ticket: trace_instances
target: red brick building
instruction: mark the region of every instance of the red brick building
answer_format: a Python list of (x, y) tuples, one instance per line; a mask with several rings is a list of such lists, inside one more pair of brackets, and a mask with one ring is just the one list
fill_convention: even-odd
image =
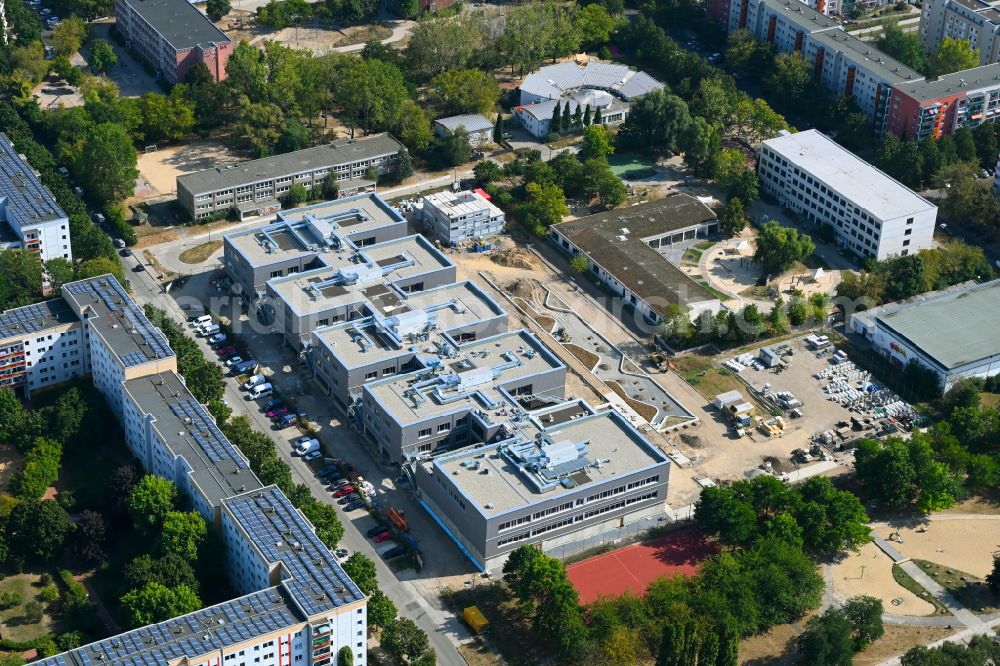
[(156, 70), (158, 76), (172, 83), (183, 82), (192, 66), (199, 62), (204, 62), (215, 81), (226, 79), (226, 65), (234, 47), (232, 41), (201, 12), (186, 0), (116, 0), (117, 29), (125, 40), (126, 46)]
[(995, 122), (1000, 116), (1000, 64), (994, 64), (945, 75), (933, 81), (919, 81), (895, 85), (892, 91), (886, 129), (905, 139), (913, 138), (920, 139), (951, 134), (963, 127), (975, 127), (985, 122)]

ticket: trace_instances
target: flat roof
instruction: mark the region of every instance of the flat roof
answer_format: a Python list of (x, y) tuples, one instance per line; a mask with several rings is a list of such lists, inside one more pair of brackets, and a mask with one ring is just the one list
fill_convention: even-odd
[(311, 617), (365, 599), (365, 595), (344, 571), (328, 548), (322, 543), (311, 525), (278, 488), (271, 486), (263, 489), (224, 500), (224, 505), (263, 556), (264, 560), (272, 565), (280, 563), (288, 574), (282, 581), (282, 585), (307, 616)]
[[(397, 421), (405, 426), (434, 416), (471, 408), (485, 408), (475, 396), (481, 390), (496, 404), (505, 405), (506, 401), (499, 396), (498, 389), (507, 383), (548, 371), (566, 368), (534, 335), (524, 330), (516, 330), (462, 345), (458, 355), (444, 358), (438, 369), (427, 369), (366, 384), (364, 389)], [(411, 389), (418, 383), (437, 377), (447, 383), (448, 378), (459, 379), (477, 377), (478, 383), (448, 387), (442, 384), (440, 394), (446, 401), (433, 397), (433, 390), (429, 390), (426, 399), (415, 398)]]
[(59, 206), (51, 192), (43, 185), (32, 167), (20, 157), (11, 141), (6, 134), (0, 133), (0, 210), (4, 219), (10, 224), (23, 228), (43, 223), (67, 219), (66, 214)]
[[(343, 249), (323, 254), (318, 258), (326, 265), (319, 268), (270, 280), (266, 283), (274, 293), (299, 316), (366, 300), (364, 288), (374, 283), (391, 283), (455, 265), (422, 236), (414, 235), (360, 248), (356, 251)], [(375, 276), (352, 283), (339, 278), (354, 272), (363, 273), (371, 269)]]
[(454, 131), (462, 126), (467, 132), (477, 132), (493, 129), (494, 123), (481, 114), (464, 114), (450, 117), (441, 118), (434, 121), (437, 124), (450, 131)]
[(404, 146), (388, 134), (382, 133), (352, 140), (344, 139), (323, 145), (228, 166), (214, 168), (177, 177), (177, 185), (195, 195), (272, 179), (277, 177), (354, 163), (388, 155), (395, 155)]
[(758, 4), (758, 11), (762, 8), (769, 8), (800, 26), (809, 29), (810, 34), (826, 30), (840, 29), (841, 24), (837, 21), (820, 13), (798, 0), (760, 0)]
[(663, 199), (609, 211), (553, 225), (553, 229), (564, 236), (661, 315), (663, 301), (683, 306), (689, 303), (718, 300), (716, 296), (694, 281), (643, 240), (653, 237), (713, 223), (717, 220), (713, 212), (698, 200), (687, 195), (674, 195)]
[(764, 145), (796, 166), (806, 171), (855, 205), (864, 209), (880, 220), (894, 219), (913, 215), (937, 207), (904, 185), (857, 156), (817, 130), (807, 130), (774, 138), (763, 142)]
[(861, 40), (845, 31), (839, 29), (821, 32), (811, 35), (810, 39), (822, 44), (826, 48), (843, 52), (855, 62), (862, 65), (886, 81), (893, 83), (920, 80), (924, 78), (922, 74), (881, 51), (872, 44)]
[(231, 41), (209, 18), (186, 0), (122, 0), (127, 4), (159, 33), (177, 50), (183, 50), (210, 43), (227, 43)]
[(608, 411), (577, 418), (554, 425), (543, 432), (551, 442), (569, 441), (575, 444), (586, 443), (577, 469), (566, 477), (573, 480), (570, 489), (558, 482), (545, 492), (540, 492), (537, 485), (505, 455), (501, 455), (498, 444), (484, 445), (437, 457), (431, 461), (435, 473), (442, 474), (475, 504), (477, 509), (488, 518), (521, 508), (528, 504), (565, 495), (580, 488), (608, 481), (647, 468), (668, 463), (668, 459), (616, 412)]
[(903, 303), (889, 305), (890, 312), (883, 311), (876, 315), (880, 325), (907, 340), (948, 370), (989, 358), (1000, 354), (1000, 292), (1000, 279), (956, 291), (931, 292)]
[[(435, 331), (446, 333), (452, 330), (504, 315), (505, 311), (472, 281), (462, 282), (408, 294), (400, 302), (405, 308), (397, 308), (393, 313), (379, 313), (384, 316), (433, 308), (433, 313), (428, 316), (428, 322), (433, 322)], [(433, 354), (444, 341), (437, 341), (437, 336), (429, 336), (427, 341), (415, 345), (407, 343), (400, 345), (381, 332), (373, 316), (365, 319), (335, 324), (315, 330), (315, 337), (329, 349), (345, 367), (352, 368), (408, 353), (409, 347), (416, 346), (419, 354)], [(363, 331), (370, 346), (358, 340), (356, 329)], [(453, 307), (436, 307), (447, 303), (454, 303)]]
[(175, 356), (164, 336), (146, 317), (142, 309), (134, 303), (113, 275), (105, 275), (62, 285), (62, 295), (78, 312), (88, 309), (96, 315), (88, 320), (92, 330), (97, 330), (106, 342), (106, 346), (116, 354), (123, 366), (127, 368), (153, 361), (166, 359)]
[(450, 218), (454, 218), (477, 213), (483, 210), (488, 210), (494, 215), (503, 214), (500, 209), (476, 191), (470, 190), (455, 192), (451, 190), (444, 190), (424, 197), (423, 202), (424, 207), (430, 206)]
[(644, 72), (632, 69), (626, 65), (588, 58), (585, 62), (567, 61), (543, 67), (527, 76), (519, 87), (521, 91), (540, 97), (551, 99), (559, 99), (579, 89), (592, 88), (610, 91), (627, 100), (631, 100), (653, 91), (663, 88), (663, 84)]
[(896, 84), (896, 88), (905, 94), (919, 102), (932, 101), (941, 98), (960, 94), (969, 95), (985, 90), (1000, 88), (1000, 63), (995, 63), (944, 75), (934, 80), (926, 80), (910, 83)]
[(73, 323), (80, 320), (62, 297), (50, 300), (17, 308), (13, 308), (0, 312), (0, 339), (25, 336), (48, 329)]
[(249, 467), (248, 461), (224, 436), (209, 413), (191, 394), (178, 375), (172, 372), (164, 372), (125, 382), (125, 389), (144, 415), (151, 415), (155, 420), (152, 426), (173, 455), (183, 457), (191, 469), (192, 478), (210, 505), (217, 506), (226, 498), (263, 487)]

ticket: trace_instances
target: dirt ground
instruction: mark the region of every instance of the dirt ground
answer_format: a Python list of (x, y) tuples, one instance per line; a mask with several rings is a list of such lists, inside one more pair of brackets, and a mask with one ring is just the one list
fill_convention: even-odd
[(217, 166), (230, 164), (246, 160), (245, 156), (238, 155), (219, 141), (200, 141), (182, 145), (166, 147), (150, 153), (140, 152), (137, 165), (141, 177), (152, 189), (145, 198), (176, 195), (176, 180), (178, 176), (211, 168)]
[(934, 614), (935, 609), (934, 605), (899, 585), (892, 576), (892, 560), (872, 542), (861, 547), (859, 552), (850, 554), (832, 567), (832, 591), (836, 597), (843, 600), (860, 595), (869, 595), (881, 599), (886, 612), (898, 615), (925, 616)]
[(950, 629), (943, 627), (923, 627), (886, 624), (884, 636), (873, 643), (863, 651), (855, 655), (853, 661), (854, 666), (871, 665), (878, 664), (887, 659), (904, 653), (913, 647), (935, 641), (954, 633), (956, 629)]
[(0, 488), (7, 488), (11, 475), (20, 470), (23, 465), (23, 456), (15, 447), (7, 444), (4, 444), (0, 446)]
[(1000, 548), (1000, 516), (984, 516), (980, 518), (962, 518), (940, 514), (932, 516), (925, 526), (919, 527), (925, 532), (918, 532), (916, 527), (898, 529), (883, 525), (875, 526), (875, 532), (885, 538), (890, 532), (898, 531), (904, 543), (893, 543), (894, 547), (909, 558), (932, 561), (983, 578), (991, 572), (993, 563), (993, 553)]

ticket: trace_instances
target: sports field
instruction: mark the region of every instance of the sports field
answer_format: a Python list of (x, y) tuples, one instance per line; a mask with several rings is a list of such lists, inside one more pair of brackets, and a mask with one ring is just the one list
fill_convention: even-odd
[(701, 533), (693, 529), (683, 529), (652, 540), (631, 545), (572, 564), (567, 567), (567, 574), (579, 594), (581, 604), (589, 603), (601, 596), (617, 596), (627, 591), (641, 595), (654, 579), (679, 573), (690, 576), (696, 573), (699, 563), (713, 552), (713, 546), (706, 541)]

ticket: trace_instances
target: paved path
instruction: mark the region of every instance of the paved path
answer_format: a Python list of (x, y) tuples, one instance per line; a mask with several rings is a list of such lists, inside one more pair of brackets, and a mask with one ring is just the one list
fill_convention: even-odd
[[(388, 45), (400, 42), (405, 38), (409, 36), (416, 22), (409, 20), (391, 21), (387, 23), (394, 23), (391, 36), (380, 41), (384, 45)], [(351, 53), (363, 51), (366, 43), (359, 43), (341, 47), (336, 47), (332, 50), (342, 53)]]
[(949, 610), (962, 624), (971, 629), (981, 629), (985, 626), (983, 621), (966, 608), (949, 592), (929, 576), (912, 561), (906, 561), (899, 564), (902, 569)]
[(871, 537), (872, 535), (873, 542), (891, 558), (895, 564), (901, 564), (910, 560), (905, 556), (892, 546), (882, 537), (872, 532)]

